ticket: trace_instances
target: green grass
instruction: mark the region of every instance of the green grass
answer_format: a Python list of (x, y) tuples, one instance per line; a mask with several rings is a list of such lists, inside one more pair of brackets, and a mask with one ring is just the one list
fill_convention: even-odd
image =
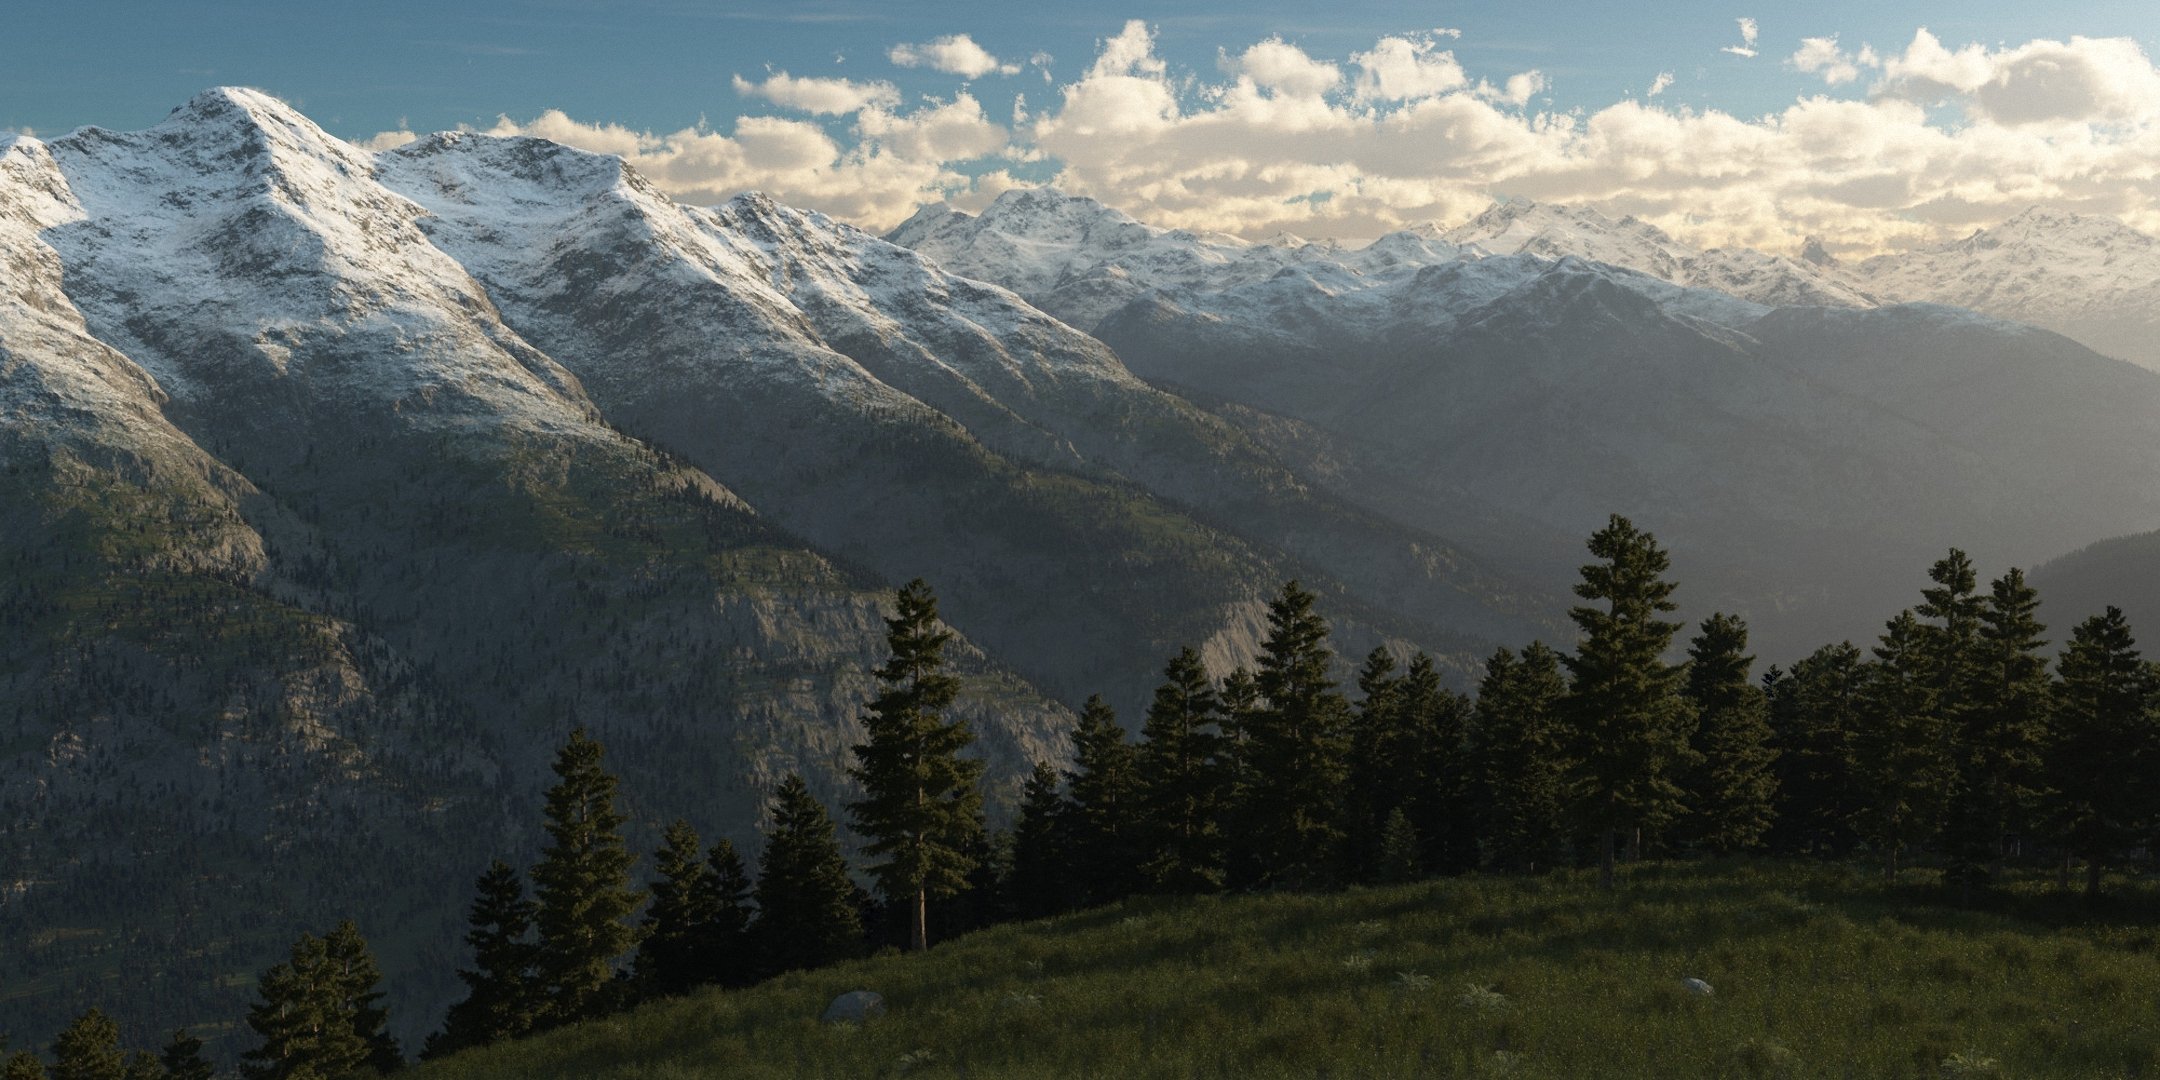
[[(424, 1067), (423, 1080), (535, 1077), (1382, 1077), (1507, 1075), (1521, 1077), (2116, 1077), (2160, 1074), (2160, 1029), (2150, 1023), (2160, 983), (2150, 935), (2124, 915), (2098, 916), (2034, 883), (1990, 913), (1949, 910), (1916, 883), (1892, 890), (1842, 867), (1718, 864), (1639, 868), (1608, 896), (1580, 873), (1540, 879), (1474, 878), (1323, 896), (1264, 896), (1140, 901), (1044, 922), (1005, 926), (945, 943), (923, 956), (889, 955), (780, 979), (747, 991), (713, 991)], [(891, 1012), (863, 1029), (819, 1025), (816, 1018), (832, 995), (862, 987), (884, 993)], [(1691, 975), (1709, 981), (1716, 993), (1698, 997), (1680, 982)]]

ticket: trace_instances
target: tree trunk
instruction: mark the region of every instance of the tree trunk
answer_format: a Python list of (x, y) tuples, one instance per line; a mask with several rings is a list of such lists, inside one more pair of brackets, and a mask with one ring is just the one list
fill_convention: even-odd
[(2073, 857), (2071, 850), (2065, 849), (2058, 867), (2057, 880), (2059, 890), (2065, 892), (2070, 891)]
[(1642, 841), (1642, 829), (1638, 826), (1631, 829), (1629, 835), (1627, 859), (1631, 864), (1641, 861)]
[(1617, 829), (1608, 827), (1603, 832), (1600, 866), (1600, 888), (1608, 892), (1614, 890), (1614, 867), (1617, 843)]
[(921, 951), (927, 949), (927, 890), (918, 890), (915, 895), (910, 930), (910, 951)]
[(2086, 885), (2085, 894), (2088, 899), (2097, 899), (2101, 892), (2103, 867), (2101, 860), (2097, 857), (2088, 858), (2086, 869)]
[(1886, 883), (1894, 885), (1898, 877), (1899, 869), (1899, 851), (1897, 845), (1886, 845), (1884, 867), (1884, 879)]

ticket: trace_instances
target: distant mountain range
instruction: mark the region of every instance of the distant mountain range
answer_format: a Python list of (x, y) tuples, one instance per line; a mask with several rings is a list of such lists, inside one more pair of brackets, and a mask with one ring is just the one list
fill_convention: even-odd
[(1072, 705), (1100, 691), (1134, 724), (1165, 658), (1191, 643), (1220, 674), (1253, 656), (1268, 594), (1292, 576), (1317, 589), (1350, 659), (1377, 645), (1433, 651), (1460, 687), (1496, 645), (1560, 640), (1582, 538), (1611, 512), (1628, 513), (1676, 550), (1684, 615), (1747, 614), (1766, 662), (1871, 628), (1915, 594), (1927, 561), (1957, 543), (1994, 566), (2160, 526), (2160, 377), (2049, 332), (1940, 301), (2046, 323), (2056, 309), (2132, 316), (2151, 243), (2115, 226), (2029, 215), (1949, 252), (1860, 263), (1692, 249), (1637, 221), (1509, 202), (1458, 228), (1409, 230), (1360, 247), (1167, 231), (1058, 191), (1009, 192), (979, 216), (930, 207), (884, 239), (753, 193), (709, 209), (676, 204), (619, 160), (533, 139), (446, 132), (379, 154), (356, 149), (265, 94), (223, 88), (196, 97), (150, 131), (0, 139), (0, 839), (0, 1030), (40, 1039), (95, 1002), (154, 1037), (242, 1015), (255, 973), (298, 933), (353, 914), (380, 944), (409, 1046), (451, 997), (466, 886), (491, 856), (530, 857), (550, 749), (576, 724), (607, 742), (642, 842), (676, 815), (749, 847), (766, 787), (791, 770), (835, 802), (882, 647), (884, 596), (919, 575), (940, 591), (997, 803), (1037, 759), (1062, 760)]

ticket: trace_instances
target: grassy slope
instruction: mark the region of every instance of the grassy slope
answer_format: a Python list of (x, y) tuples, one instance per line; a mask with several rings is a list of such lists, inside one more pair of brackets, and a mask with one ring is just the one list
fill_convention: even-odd
[[(546, 1077), (1199, 1076), (2101, 1076), (2149, 1075), (2160, 1062), (2160, 1032), (2148, 1022), (2160, 975), (2151, 954), (2150, 916), (2080, 914), (2077, 902), (2030, 894), (2009, 904), (2024, 914), (1956, 912), (1927, 903), (1924, 889), (1887, 890), (1862, 872), (1833, 867), (1726, 865), (1641, 868), (1605, 897), (1584, 874), (1538, 879), (1476, 878), (1334, 895), (1147, 901), (967, 936), (921, 957), (887, 956), (780, 979), (749, 991), (701, 993), (616, 1018), (430, 1065), (415, 1080)], [(892, 1012), (863, 1029), (819, 1026), (815, 1018), (832, 995), (861, 987), (884, 993)], [(1716, 994), (1696, 997), (1679, 980), (1704, 977)]]

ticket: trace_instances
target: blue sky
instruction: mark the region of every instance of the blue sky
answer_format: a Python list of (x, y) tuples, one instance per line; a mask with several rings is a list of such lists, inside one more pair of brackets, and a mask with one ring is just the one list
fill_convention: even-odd
[[(2065, 62), (2101, 97), (2142, 95), (2144, 49), (2160, 42), (2160, 3), (2117, 0), (2062, 6), (1993, 0), (1955, 4), (1670, 2), (1468, 3), (1241, 0), (1136, 5), (947, 3), (470, 0), (460, 3), (77, 1), (11, 4), (0, 67), (0, 127), (52, 136), (84, 124), (141, 129), (206, 85), (247, 84), (283, 97), (340, 137), (467, 126), (526, 131), (626, 154), (684, 197), (715, 198), (750, 184), (876, 227), (929, 198), (981, 201), (1007, 185), (1052, 179), (1170, 223), (1253, 232), (1288, 226), (1312, 234), (1356, 235), (1411, 220), (1456, 216), (1493, 195), (1526, 195), (1592, 203), (1707, 235), (1762, 242), (1821, 228), (1843, 206), (1867, 219), (1838, 238), (1853, 248), (1892, 246), (2038, 200), (2147, 220), (2160, 215), (2146, 144), (2160, 139), (2160, 119), (2093, 99), (2088, 109), (2008, 100), (2060, 85)], [(1904, 169), (1973, 168), (1960, 186), (1903, 184), (1848, 160), (1834, 183), (1801, 179), (1826, 167), (1788, 136), (1800, 123), (1857, 125), (1906, 155)], [(1192, 160), (1154, 174), (1068, 106), (1090, 74), (1161, 82), (1160, 121), (1129, 128), (1124, 149)], [(1427, 96), (1367, 95), (1356, 88), (1383, 39), (1410, 43), (1421, 57), (1445, 55), (1461, 76)], [(1291, 86), (1270, 84), (1252, 47), (1275, 38), (1340, 76), (1310, 91), (1333, 111), (1319, 119), (1290, 117)], [(893, 63), (890, 49), (959, 34), (1016, 71), (973, 77)], [(818, 111), (767, 83), (775, 72), (877, 88), (852, 109)], [(1098, 58), (1136, 20), (1145, 28), (1147, 62), (1122, 73), (1096, 70)], [(1387, 117), (1423, 105), (1431, 128), (1400, 120), (1396, 137), (1434, 147), (1424, 160), (1384, 160)], [(2107, 142), (2110, 162), (2067, 177), (2041, 165), (2076, 148), (2064, 139)], [(1722, 148), (1786, 169), (1720, 183), (1704, 160)], [(2061, 60), (2032, 45), (2081, 37), (2128, 42)], [(1870, 114), (1791, 113), (1808, 100), (1867, 104)], [(1854, 71), (1793, 62), (1807, 38)], [(1239, 102), (1231, 84), (1257, 76), (1259, 101)], [(1642, 186), (1615, 178), (1648, 173), (1691, 180)], [(1740, 55), (1743, 17), (1758, 28), (1750, 56)], [(1924, 26), (1942, 54), (1913, 51)], [(1937, 132), (1966, 142), (1928, 149)], [(2010, 171), (1999, 200), (1984, 187)], [(1493, 128), (1464, 143), (1464, 126)], [(1445, 173), (1447, 184), (1405, 185)]]

